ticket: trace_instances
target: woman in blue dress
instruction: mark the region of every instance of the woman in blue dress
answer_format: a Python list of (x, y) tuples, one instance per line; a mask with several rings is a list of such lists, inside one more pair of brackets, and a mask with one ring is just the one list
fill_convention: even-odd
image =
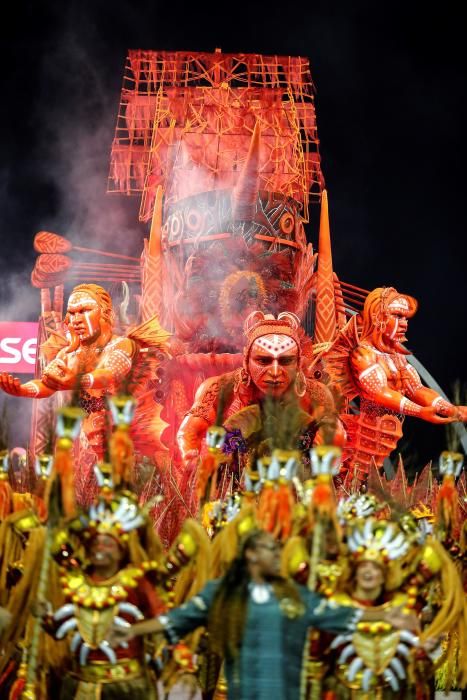
[[(223, 578), (209, 582), (202, 591), (180, 607), (158, 617), (134, 624), (128, 631), (114, 630), (112, 642), (115, 645), (136, 635), (163, 633), (172, 644), (202, 625), (209, 631), (212, 648), (224, 658), (229, 700), (298, 700), (301, 696), (302, 669), (307, 650), (305, 646), (308, 628), (312, 627), (336, 634), (352, 632), (359, 620), (375, 621), (375, 613), (338, 605), (280, 575), (280, 546), (270, 534), (256, 529), (246, 537), (238, 555)], [(415, 618), (403, 614), (398, 607), (385, 612), (384, 620), (396, 628), (413, 629), (418, 624)]]

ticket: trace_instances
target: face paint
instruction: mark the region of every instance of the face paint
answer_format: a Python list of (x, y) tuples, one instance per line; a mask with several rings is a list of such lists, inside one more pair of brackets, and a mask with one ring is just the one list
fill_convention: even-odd
[(90, 311), (86, 311), (84, 314), (88, 330), (88, 334), (91, 335), (93, 334), (93, 329), (92, 322), (90, 316)]
[(100, 308), (96, 300), (84, 292), (75, 292), (70, 296), (67, 308), (68, 323), (82, 342), (94, 338), (100, 333), (100, 319), (101, 315)]
[(248, 367), (253, 383), (264, 394), (270, 394), (275, 397), (280, 396), (286, 392), (295, 378), (298, 365), (298, 347), (295, 341), (288, 336), (280, 334), (269, 334), (256, 339), (251, 348), (248, 361)]
[(98, 306), (97, 301), (92, 297), (85, 292), (75, 292), (70, 295), (68, 303), (68, 311), (72, 312), (72, 313), (79, 309), (84, 305), (89, 306)]
[(295, 341), (291, 338), (285, 335), (269, 334), (257, 339), (253, 345), (253, 348), (261, 349), (272, 355), (275, 359), (287, 351), (297, 347)]
[(391, 333), (390, 334), (390, 338), (393, 340), (397, 332), (399, 323), (399, 319), (395, 317), (393, 329)]
[(388, 309), (391, 312), (396, 313), (400, 313), (407, 316), (409, 312), (409, 305), (407, 301), (404, 297), (398, 297), (389, 304)]
[(397, 297), (388, 305), (387, 310), (388, 318), (387, 316), (386, 326), (383, 334), (388, 344), (397, 348), (401, 345), (400, 344), (406, 341), (406, 333), (408, 325), (409, 304), (405, 298), (401, 297)]

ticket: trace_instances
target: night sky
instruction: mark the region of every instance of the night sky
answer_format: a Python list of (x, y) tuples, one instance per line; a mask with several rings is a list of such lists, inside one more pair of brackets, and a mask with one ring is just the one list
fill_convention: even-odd
[[(13, 320), (34, 320), (38, 312), (38, 293), (29, 294), (29, 276), (35, 259), (31, 239), (40, 229), (51, 230), (87, 245), (100, 241), (108, 249), (118, 237), (123, 251), (139, 254), (145, 230), (137, 222), (138, 200), (105, 194), (110, 148), (114, 130), (126, 54), (128, 48), (236, 52), (301, 55), (309, 57), (314, 82), (322, 164), (329, 194), (335, 270), (343, 279), (365, 288), (389, 284), (418, 298), (421, 307), (409, 326), (409, 346), (450, 396), (455, 379), (466, 380), (464, 327), (466, 236), (465, 191), (467, 74), (464, 25), (460, 18), (460, 3), (440, 3), (435, 10), (426, 3), (372, 2), (232, 3), (137, 2), (130, 0), (84, 2), (71, 0), (63, 2), (23, 2), (10, 6), (11, 20), (2, 22), (1, 34), (3, 47), (0, 170), (0, 233), (3, 253), (0, 264), (1, 318)], [(420, 463), (445, 447), (443, 427), (415, 425), (415, 419), (406, 422)], [(316, 209), (307, 234), (316, 242)]]

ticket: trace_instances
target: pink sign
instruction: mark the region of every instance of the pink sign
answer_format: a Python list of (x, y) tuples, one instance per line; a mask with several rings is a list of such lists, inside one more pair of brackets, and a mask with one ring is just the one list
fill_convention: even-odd
[(8, 372), (14, 374), (33, 374), (35, 366), (36, 357), (38, 326), (38, 323), (30, 322), (0, 322), (0, 372)]

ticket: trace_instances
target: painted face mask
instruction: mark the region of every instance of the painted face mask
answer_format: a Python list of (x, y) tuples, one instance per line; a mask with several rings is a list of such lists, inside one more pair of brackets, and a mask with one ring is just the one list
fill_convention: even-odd
[(393, 345), (397, 346), (407, 340), (406, 335), (408, 324), (408, 320), (410, 313), (409, 305), (406, 299), (401, 296), (393, 300), (387, 307), (387, 318), (385, 328), (383, 334), (386, 345)]
[(93, 339), (99, 335), (100, 331), (100, 327), (101, 311), (97, 301), (85, 292), (73, 292), (68, 300), (67, 315), (68, 325), (78, 337), (81, 342)]
[(257, 338), (251, 347), (248, 362), (248, 368), (253, 382), (262, 393), (277, 397), (283, 395), (294, 381), (298, 366), (298, 346), (294, 339), (284, 334), (269, 334)]

